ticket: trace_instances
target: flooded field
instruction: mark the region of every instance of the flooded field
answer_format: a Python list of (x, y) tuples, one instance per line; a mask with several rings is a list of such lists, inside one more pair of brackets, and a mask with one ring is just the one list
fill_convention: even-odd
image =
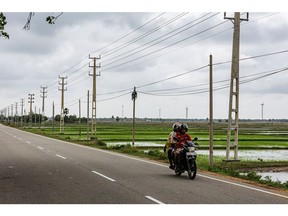
[[(238, 155), (240, 160), (252, 160), (279, 161), (288, 161), (288, 150), (239, 150)], [(135, 142), (135, 146), (148, 147), (152, 147), (150, 146), (157, 147), (164, 147), (164, 145), (151, 142)], [(225, 157), (226, 153), (226, 150), (214, 150), (213, 153), (214, 156), (221, 156)], [(129, 142), (119, 142), (115, 143), (107, 143), (108, 146), (117, 145), (133, 145)], [(208, 149), (206, 150), (198, 150), (197, 153), (201, 155), (206, 155), (210, 154)], [(233, 154), (233, 152), (230, 153)]]
[[(238, 152), (238, 156), (240, 160), (254, 160), (273, 161), (288, 161), (288, 150), (239, 150)], [(221, 156), (225, 157), (226, 153), (226, 150), (214, 150), (213, 153), (214, 156)], [(200, 150), (199, 149), (198, 154), (207, 155), (209, 154), (209, 150)], [(233, 152), (230, 153), (233, 155)]]
[[(288, 150), (239, 150), (238, 155), (239, 159), (242, 160), (254, 160), (273, 161), (288, 161)], [(283, 171), (279, 172), (257, 172), (257, 175), (259, 175), (263, 178), (260, 178), (264, 180), (268, 178), (272, 180), (273, 181), (279, 181), (282, 183), (284, 183), (288, 181), (288, 172), (285, 171), (281, 172)], [(225, 157), (226, 153), (226, 150), (214, 150), (213, 155), (216, 156), (221, 156)], [(198, 153), (200, 155), (207, 155), (209, 154), (209, 150), (199, 150)]]
[(263, 172), (259, 173), (256, 173), (261, 176), (261, 179), (265, 180), (265, 178), (269, 177), (271, 180), (275, 182), (278, 181), (282, 183), (284, 183), (288, 181), (288, 173), (286, 172)]

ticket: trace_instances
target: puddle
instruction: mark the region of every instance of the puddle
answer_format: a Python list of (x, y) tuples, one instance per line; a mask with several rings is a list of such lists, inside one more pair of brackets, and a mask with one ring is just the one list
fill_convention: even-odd
[[(134, 146), (149, 147), (164, 147), (164, 144), (159, 144), (152, 142), (136, 142), (135, 141)], [(131, 145), (132, 147), (132, 142), (119, 142), (115, 143), (107, 143), (108, 148), (109, 146), (120, 145)]]
[[(275, 160), (276, 161), (288, 161), (288, 150), (239, 150), (238, 152), (238, 156), (240, 160), (256, 160), (271, 161)], [(151, 147), (151, 146), (156, 147), (164, 147), (164, 144), (159, 144), (152, 142), (135, 142), (134, 146)], [(221, 156), (226, 157), (226, 150), (214, 150), (213, 153), (214, 156)], [(107, 143), (107, 146), (120, 145), (128, 145), (128, 144), (132, 145), (132, 143), (130, 142), (118, 142), (116, 143)], [(198, 150), (197, 153), (201, 155), (206, 155), (210, 154), (208, 149), (204, 150)], [(231, 149), (230, 153), (232, 157), (234, 154), (233, 150)]]
[[(239, 150), (238, 153), (238, 158), (244, 160), (255, 160), (272, 161), (288, 161), (288, 150)], [(226, 157), (226, 150), (214, 150), (213, 153), (214, 156), (221, 156)], [(198, 154), (207, 155), (209, 154), (209, 150), (197, 150)], [(231, 156), (235, 155), (234, 154), (233, 150), (231, 150), (230, 153)]]
[(260, 175), (262, 180), (265, 180), (267, 176), (268, 177), (272, 180), (271, 181), (277, 182), (278, 181), (282, 183), (284, 183), (288, 181), (288, 173), (286, 172), (281, 172), (277, 173), (271, 172), (263, 172), (261, 173), (257, 173), (257, 175)]

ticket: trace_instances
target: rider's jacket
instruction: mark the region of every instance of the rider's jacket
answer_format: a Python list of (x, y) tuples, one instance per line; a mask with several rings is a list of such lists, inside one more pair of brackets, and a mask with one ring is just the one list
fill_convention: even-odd
[(185, 134), (180, 133), (182, 132), (177, 132), (175, 137), (176, 137), (178, 141), (177, 141), (176, 145), (176, 149), (179, 148), (183, 148), (184, 145), (187, 140), (192, 141), (192, 139), (189, 134), (185, 133)]
[(167, 139), (166, 146), (165, 144), (166, 148), (169, 148), (173, 146), (171, 145), (176, 143), (176, 142), (174, 138), (175, 137), (177, 133), (173, 131), (169, 134), (169, 135)]

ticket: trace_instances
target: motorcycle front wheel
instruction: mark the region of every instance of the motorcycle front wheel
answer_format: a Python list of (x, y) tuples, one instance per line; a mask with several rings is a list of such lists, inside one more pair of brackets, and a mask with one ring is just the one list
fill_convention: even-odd
[(197, 170), (196, 162), (195, 159), (191, 159), (193, 160), (187, 160), (188, 170), (188, 175), (189, 179), (195, 179)]

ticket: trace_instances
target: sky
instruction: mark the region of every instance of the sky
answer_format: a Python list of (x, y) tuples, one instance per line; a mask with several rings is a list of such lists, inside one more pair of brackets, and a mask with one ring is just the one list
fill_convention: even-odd
[[(209, 117), (209, 55), (213, 55), (213, 79), (214, 83), (213, 104), (215, 119), (228, 119), (229, 91), (231, 71), (233, 24), (230, 19), (224, 19), (224, 9), (210, 12), (202, 8), (190, 10), (181, 7), (174, 10), (157, 5), (156, 9), (145, 9), (146, 12), (133, 8), (128, 11), (111, 9), (107, 6), (101, 11), (89, 8), (85, 10), (69, 9), (59, 16), (54, 25), (49, 25), (45, 20), (47, 16), (57, 16), (63, 11), (43, 8), (33, 13), (29, 30), (23, 30), (30, 10), (18, 8), (13, 10), (8, 6), (5, 13), (8, 23), (4, 30), (10, 34), (10, 39), (0, 38), (0, 111), (13, 105), (14, 115), (16, 102), (19, 114), (21, 113), (20, 100), (24, 98), (24, 109), (29, 112), (28, 94), (34, 94), (33, 112), (42, 109), (41, 87), (47, 87), (45, 102), (45, 115), (52, 116), (52, 104), (55, 103), (55, 114), (60, 114), (61, 105), (60, 77), (67, 77), (65, 81), (64, 106), (69, 109), (69, 114), (79, 116), (79, 99), (81, 117), (87, 117), (87, 92), (90, 91), (90, 104), (92, 99), (92, 68), (93, 61), (88, 57), (97, 57), (97, 65), (99, 64), (96, 89), (97, 118), (117, 116), (132, 118), (132, 105), (131, 94), (135, 86), (138, 94), (136, 101), (136, 118), (182, 118), (205, 119)], [(261, 119), (263, 114), (264, 119), (287, 119), (288, 90), (287, 85), (288, 75), (287, 64), (288, 50), (288, 12), (266, 12), (252, 9), (249, 13), (249, 21), (242, 21), (240, 25), (240, 72), (239, 119)], [(234, 17), (234, 12), (227, 12), (227, 17)], [(241, 11), (241, 18), (246, 18), (247, 13)], [(89, 108), (91, 113), (92, 104)]]

